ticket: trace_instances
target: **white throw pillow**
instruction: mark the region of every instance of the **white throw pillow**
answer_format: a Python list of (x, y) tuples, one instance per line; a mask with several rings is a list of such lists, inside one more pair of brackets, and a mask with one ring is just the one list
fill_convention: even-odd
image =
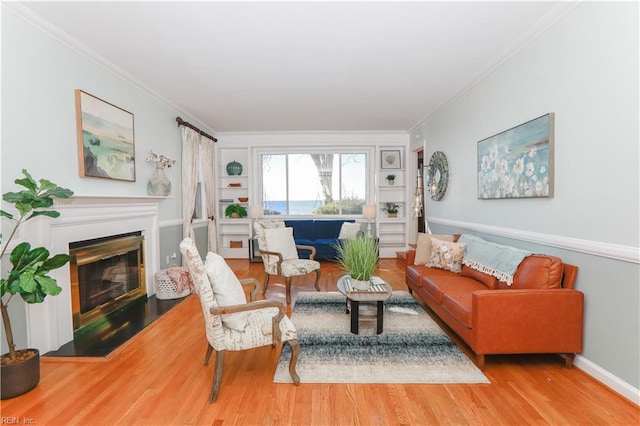
[(276, 252), (282, 254), (284, 260), (290, 260), (299, 259), (293, 236), (293, 228), (289, 227), (283, 228), (264, 229), (265, 234), (266, 250), (272, 252)]
[[(222, 257), (215, 253), (209, 252), (206, 257), (205, 269), (213, 290), (218, 306), (222, 307), (247, 303), (245, 294), (241, 284), (233, 272)], [(242, 312), (240, 313), (222, 315), (222, 321), (228, 327), (239, 331), (243, 331), (247, 323), (247, 319), (248, 313)]]
[(431, 260), (431, 254), (432, 248), (431, 237), (436, 238), (443, 241), (448, 241), (453, 242), (455, 237), (452, 235), (436, 235), (432, 234), (418, 233), (414, 263), (416, 265), (427, 265)]
[(357, 236), (361, 228), (361, 224), (359, 223), (343, 222), (338, 239), (355, 239)]

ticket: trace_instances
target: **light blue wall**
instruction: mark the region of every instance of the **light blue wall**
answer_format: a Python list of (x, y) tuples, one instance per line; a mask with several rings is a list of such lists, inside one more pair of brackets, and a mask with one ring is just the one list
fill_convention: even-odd
[[(427, 213), (433, 232), (449, 231), (479, 233), (491, 239), (558, 256), (580, 268), (576, 287), (585, 293), (584, 364), (608, 372), (637, 391), (640, 384), (640, 286), (639, 250), (640, 226), (639, 128), (638, 3), (586, 2), (578, 5), (545, 32), (475, 85), (412, 131), (411, 141), (424, 139), (426, 159), (436, 150), (444, 151), (448, 157), (451, 176), (446, 196), (438, 203), (427, 198)], [(555, 112), (555, 195), (549, 199), (478, 200), (476, 190), (476, 142), (549, 112)]]
[[(78, 195), (147, 196), (147, 181), (154, 171), (154, 164), (144, 161), (151, 149), (177, 160), (176, 166), (166, 171), (173, 184), (172, 195), (159, 202), (159, 219), (161, 223), (174, 223), (181, 220), (181, 132), (174, 119), (178, 115), (195, 124), (200, 124), (186, 113), (177, 110), (164, 101), (134, 85), (91, 58), (72, 48), (3, 6), (1, 23), (2, 39), (2, 117), (0, 161), (1, 191), (5, 192), (16, 189), (13, 181), (20, 176), (23, 168), (28, 169), (36, 179), (46, 178), (62, 186), (70, 188)], [(75, 98), (75, 89), (83, 90), (133, 113), (135, 130), (136, 182), (131, 182), (79, 177), (78, 167)], [(169, 225), (166, 229), (161, 228), (160, 237), (161, 257), (158, 264), (164, 267), (167, 254), (179, 253), (178, 245), (182, 235), (182, 226)], [(25, 307), (21, 300), (11, 302), (14, 333), (19, 347), (25, 347)], [(3, 220), (3, 235), (7, 235), (7, 221)], [(3, 329), (2, 352), (7, 351)], [(3, 270), (7, 270), (6, 258), (3, 262)]]

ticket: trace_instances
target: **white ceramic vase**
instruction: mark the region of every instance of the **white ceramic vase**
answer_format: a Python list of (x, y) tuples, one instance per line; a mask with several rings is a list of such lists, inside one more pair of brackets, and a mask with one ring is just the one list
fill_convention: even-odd
[(368, 281), (354, 280), (356, 279), (351, 278), (351, 284), (354, 289), (359, 290), (368, 290), (370, 286), (370, 282)]
[(148, 194), (155, 196), (168, 196), (171, 191), (171, 182), (168, 177), (165, 173), (163, 167), (157, 166), (153, 174), (148, 183)]

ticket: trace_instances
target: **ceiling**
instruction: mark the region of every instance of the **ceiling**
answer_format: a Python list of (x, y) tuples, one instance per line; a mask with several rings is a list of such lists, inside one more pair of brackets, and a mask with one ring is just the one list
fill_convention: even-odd
[(497, 2), (191, 2), (105, 1), (101, 2), (25, 2), (21, 5), (45, 20), (44, 24), (71, 44), (102, 61), (185, 114), (189, 114), (213, 132), (332, 131), (407, 131), (435, 112), (531, 40), (564, 13), (570, 4), (562, 1)]

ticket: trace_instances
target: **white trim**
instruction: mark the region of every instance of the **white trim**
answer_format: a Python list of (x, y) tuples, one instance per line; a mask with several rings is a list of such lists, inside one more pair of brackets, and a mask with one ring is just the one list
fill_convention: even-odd
[(182, 219), (171, 219), (169, 220), (165, 220), (159, 221), (159, 228), (166, 228), (176, 226), (182, 226), (183, 224)]
[(640, 263), (640, 247), (627, 246), (581, 239), (557, 235), (547, 234), (482, 224), (439, 218), (428, 217), (429, 224), (437, 224), (500, 236), (572, 251), (586, 254), (599, 256), (632, 263)]
[(585, 358), (579, 355), (577, 355), (574, 361), (575, 366), (614, 391), (637, 405), (640, 405), (640, 389), (635, 388), (629, 384)]

